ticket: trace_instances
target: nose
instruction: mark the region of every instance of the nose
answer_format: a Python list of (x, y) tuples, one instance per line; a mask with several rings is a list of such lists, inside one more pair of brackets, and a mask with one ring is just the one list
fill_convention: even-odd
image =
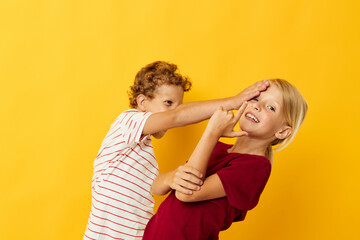
[(252, 106), (256, 111), (260, 112), (261, 110), (260, 104), (257, 102), (253, 102)]

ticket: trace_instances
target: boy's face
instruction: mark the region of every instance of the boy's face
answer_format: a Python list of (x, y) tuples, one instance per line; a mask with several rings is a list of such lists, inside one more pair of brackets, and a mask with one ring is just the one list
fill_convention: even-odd
[[(146, 112), (150, 112), (154, 113), (158, 112), (162, 112), (174, 109), (175, 108), (179, 105), (182, 104), (183, 100), (184, 92), (182, 87), (181, 86), (171, 85), (161, 85), (155, 90), (153, 99), (146, 98), (146, 99), (143, 106)], [(167, 131), (163, 131), (152, 135), (156, 138), (161, 138), (166, 132)]]
[(178, 105), (182, 104), (183, 100), (184, 92), (182, 87), (181, 86), (171, 85), (162, 85), (158, 87), (157, 87), (154, 93), (154, 98), (152, 99), (147, 98), (144, 104), (145, 110), (147, 112), (151, 112), (153, 113), (166, 111), (171, 110), (178, 106)]

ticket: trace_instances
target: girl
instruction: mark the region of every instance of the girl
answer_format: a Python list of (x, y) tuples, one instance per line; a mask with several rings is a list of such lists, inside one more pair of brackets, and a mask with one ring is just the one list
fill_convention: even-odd
[[(219, 232), (228, 228), (235, 221), (244, 220), (247, 211), (255, 207), (270, 175), (272, 158), (272, 146), (280, 144), (277, 149), (282, 149), (290, 143), (296, 134), (305, 116), (307, 109), (307, 105), (304, 99), (294, 86), (284, 80), (272, 79), (268, 88), (257, 97), (242, 105), (235, 116), (230, 111), (226, 111), (221, 108), (212, 116), (203, 135), (189, 160), (188, 165), (197, 169), (206, 176), (200, 190), (187, 195), (177, 191), (173, 191), (160, 206), (156, 214), (150, 220), (145, 230), (144, 240), (153, 239), (162, 240), (199, 239), (218, 239)], [(217, 141), (221, 137), (238, 137), (234, 145), (229, 145)], [(232, 130), (237, 121), (243, 131), (237, 132)]]

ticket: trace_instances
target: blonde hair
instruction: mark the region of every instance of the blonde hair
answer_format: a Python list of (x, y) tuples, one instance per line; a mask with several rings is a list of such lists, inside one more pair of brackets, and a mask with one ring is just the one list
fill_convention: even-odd
[[(308, 108), (307, 104), (305, 100), (299, 91), (291, 84), (287, 81), (282, 79), (269, 79), (270, 83), (275, 85), (279, 88), (282, 93), (283, 97), (283, 111), (285, 118), (287, 124), (292, 128), (292, 132), (287, 138), (283, 139), (276, 139), (267, 147), (265, 155), (272, 163), (273, 161), (273, 151), (277, 152), (283, 149), (289, 145), (292, 141), (296, 135), (305, 117)], [(276, 145), (279, 145), (274, 149), (272, 147)]]

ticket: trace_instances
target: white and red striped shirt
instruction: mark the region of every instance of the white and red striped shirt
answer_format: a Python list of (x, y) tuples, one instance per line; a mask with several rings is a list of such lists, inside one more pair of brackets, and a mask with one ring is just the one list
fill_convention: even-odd
[(92, 199), (91, 210), (84, 239), (142, 239), (145, 227), (153, 214), (154, 200), (150, 191), (152, 183), (158, 174), (158, 166), (155, 158), (150, 135), (145, 136), (141, 134), (147, 118), (152, 114), (148, 112), (142, 112), (135, 109), (131, 109), (121, 113), (112, 125), (102, 144), (94, 163), (94, 173), (92, 185)]

